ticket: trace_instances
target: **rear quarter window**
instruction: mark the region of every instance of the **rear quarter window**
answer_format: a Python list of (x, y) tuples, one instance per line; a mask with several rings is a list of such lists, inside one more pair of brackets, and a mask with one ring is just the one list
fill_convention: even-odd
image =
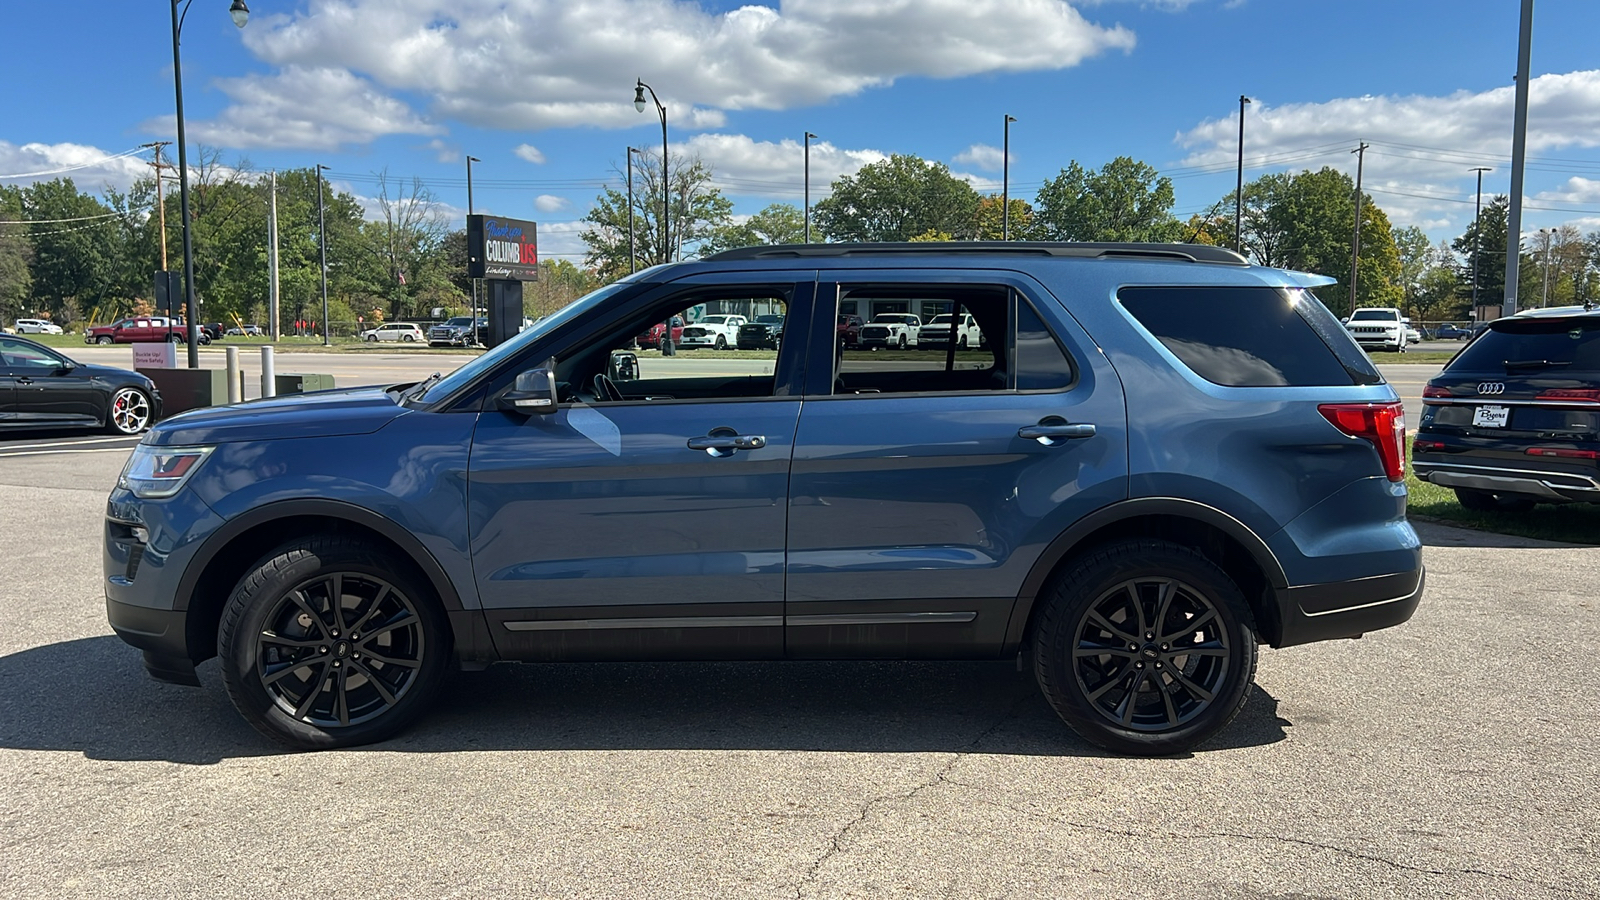
[(1173, 354), (1199, 376), (1217, 385), (1233, 387), (1333, 386), (1382, 383), (1381, 375), (1327, 309), (1309, 291), (1258, 287), (1130, 287), (1119, 292), (1118, 299), (1129, 313)]

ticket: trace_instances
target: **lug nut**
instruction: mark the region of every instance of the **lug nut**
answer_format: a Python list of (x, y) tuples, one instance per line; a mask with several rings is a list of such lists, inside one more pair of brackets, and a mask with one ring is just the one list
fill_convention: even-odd
[(340, 667), (341, 663), (337, 660), (335, 660), (332, 664), (334, 668)]
[(324, 646), (319, 648), (319, 653), (326, 654), (330, 652), (329, 647)]
[(1144, 662), (1136, 662), (1135, 668), (1140, 669), (1144, 668)]

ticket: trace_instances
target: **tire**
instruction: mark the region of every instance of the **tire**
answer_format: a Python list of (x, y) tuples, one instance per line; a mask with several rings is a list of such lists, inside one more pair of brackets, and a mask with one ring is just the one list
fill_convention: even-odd
[(134, 387), (122, 387), (114, 391), (108, 407), (105, 422), (106, 431), (115, 435), (129, 436), (138, 434), (149, 428), (153, 418), (153, 409), (148, 395), (141, 389)]
[(964, 334), (959, 337), (958, 344), (958, 350), (966, 350), (968, 347), (968, 337)]
[(1453, 489), (1461, 505), (1467, 510), (1481, 512), (1528, 512), (1535, 508), (1537, 501), (1528, 497), (1512, 494), (1503, 494), (1464, 488)]
[(375, 343), (379, 340), (376, 335), (367, 335), (364, 339), (366, 342)]
[(113, 339), (107, 335), (101, 335), (96, 338), (95, 343), (99, 345), (108, 345), (113, 343)]
[[(1034, 671), (1041, 690), (1058, 715), (1084, 739), (1115, 752), (1146, 757), (1187, 752), (1226, 727), (1242, 709), (1257, 664), (1256, 640), (1248, 604), (1236, 584), (1210, 560), (1189, 547), (1158, 540), (1133, 540), (1100, 546), (1071, 562), (1044, 593), (1033, 639)], [(1182, 642), (1192, 638), (1194, 652), (1182, 652)], [(1105, 653), (1081, 653), (1103, 648)], [(1163, 614), (1161, 596), (1168, 600)]]
[(899, 336), (898, 345), (898, 350), (904, 350), (907, 348), (908, 342), (907, 336), (903, 334)]
[(1395, 351), (1395, 352), (1399, 353), (1403, 353), (1407, 352), (1407, 343), (1403, 338), (1399, 343)]
[(725, 350), (727, 347), (727, 343), (725, 337), (721, 335), (718, 335), (715, 343), (714, 349), (719, 350)]
[[(452, 649), (451, 631), (433, 591), (410, 560), (355, 537), (324, 534), (286, 543), (265, 555), (235, 587), (222, 613), (217, 644), (225, 687), (235, 707), (253, 727), (271, 739), (298, 749), (323, 749), (381, 741), (407, 727), (425, 712), (444, 677)], [(384, 622), (364, 638), (359, 634), (377, 621)], [(341, 597), (336, 614), (330, 598)]]
[(402, 341), (408, 343), (415, 342), (415, 337), (411, 334), (402, 334)]

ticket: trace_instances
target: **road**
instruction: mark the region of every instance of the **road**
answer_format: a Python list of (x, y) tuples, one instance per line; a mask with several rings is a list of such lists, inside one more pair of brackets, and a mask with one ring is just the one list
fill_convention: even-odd
[(96, 438), (71, 454), (36, 437), (0, 443), (0, 726), (0, 897), (171, 898), (203, 896), (360, 897), (708, 897), (1590, 898), (1600, 896), (1599, 707), (1585, 667), (1600, 654), (1600, 555), (1593, 550), (1423, 525), (1430, 586), (1411, 623), (1355, 641), (1263, 652), (1256, 688), (1239, 720), (1197, 754), (1162, 761), (1109, 757), (1073, 737), (1011, 662), (528, 665), (455, 677), (435, 713), (409, 734), (373, 748), (286, 755), (265, 744), (230, 708), (213, 661), (201, 666), (202, 688), (155, 684), (105, 624), (98, 559), (105, 497), (128, 443)]

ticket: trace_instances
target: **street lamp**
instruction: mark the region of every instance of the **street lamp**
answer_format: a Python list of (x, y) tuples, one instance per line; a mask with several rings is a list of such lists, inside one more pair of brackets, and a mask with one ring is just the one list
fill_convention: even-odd
[(331, 346), (331, 336), (329, 320), (327, 277), (328, 272), (324, 206), (323, 171), (329, 170), (328, 166), (316, 164), (318, 195), (319, 239), (323, 330), (324, 346)]
[[(193, 242), (188, 197), (185, 128), (181, 74), (180, 39), (181, 28), (192, 0), (184, 0), (180, 16), (179, 0), (171, 0), (172, 42), (173, 47), (179, 178), (184, 264), (187, 363), (189, 368), (199, 368), (197, 344), (198, 315), (194, 283)], [(229, 13), (235, 25), (242, 29), (247, 23), (249, 11), (244, 0), (233, 0)]]
[(1235, 221), (1236, 251), (1242, 255), (1242, 183), (1243, 149), (1245, 122), (1245, 107), (1252, 102), (1247, 96), (1241, 95), (1239, 99), (1240, 103), (1236, 190), (1236, 210)]
[(811, 243), (811, 231), (809, 193), (809, 149), (810, 141), (818, 137), (807, 130), (804, 134), (805, 149), (804, 154), (804, 240), (807, 244)]
[(1472, 295), (1473, 315), (1476, 319), (1478, 308), (1478, 268), (1481, 243), (1481, 201), (1483, 173), (1493, 170), (1489, 167), (1478, 167), (1471, 170), (1477, 174), (1477, 195), (1475, 203), (1474, 234), (1474, 243), (1472, 263)]
[(1009, 241), (1009, 125), (1017, 120), (1007, 113), (1004, 117), (1003, 161), (1003, 191), (1002, 195), (1003, 217), (1003, 228), (1002, 237), (1003, 241)]
[[(467, 155), (466, 160), (467, 192), (468, 196), (468, 213), (470, 218), (473, 212), (472, 162), (482, 162), (478, 158)], [(473, 310), (474, 318), (477, 314), (478, 304), (478, 278), (471, 279)]]
[(646, 108), (645, 91), (650, 91), (650, 99), (657, 108), (662, 128), (662, 229), (661, 263), (671, 262), (669, 246), (670, 238), (669, 188), (668, 175), (667, 110), (657, 97), (652, 87), (645, 83), (640, 79), (636, 79), (636, 93), (633, 106), (642, 114)]

